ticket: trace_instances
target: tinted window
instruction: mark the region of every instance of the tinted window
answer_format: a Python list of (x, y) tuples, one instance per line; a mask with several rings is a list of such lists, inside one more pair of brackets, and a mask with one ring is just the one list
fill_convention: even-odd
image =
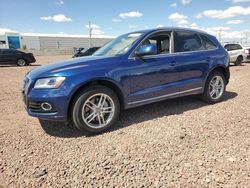
[(195, 51), (202, 50), (204, 49), (200, 38), (197, 34), (189, 32), (176, 32), (175, 34), (175, 38), (174, 42), (175, 46), (175, 52), (180, 52)]
[(232, 45), (230, 44), (225, 45), (224, 47), (227, 51), (231, 51), (232, 49)]
[(216, 45), (207, 37), (203, 35), (200, 35), (201, 39), (202, 38), (204, 46), (204, 48), (208, 50), (215, 49), (216, 47)]
[(234, 50), (238, 50), (243, 48), (238, 44), (234, 44), (233, 47)]
[(227, 49), (229, 51), (235, 50), (244, 49), (238, 44), (227, 44), (226, 46), (225, 44), (225, 49)]
[(17, 54), (17, 51), (13, 50), (4, 50), (3, 53), (5, 55), (13, 55)]

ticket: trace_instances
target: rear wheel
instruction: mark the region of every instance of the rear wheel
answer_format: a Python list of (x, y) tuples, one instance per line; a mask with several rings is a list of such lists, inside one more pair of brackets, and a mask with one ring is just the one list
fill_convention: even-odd
[(236, 60), (235, 64), (236, 66), (241, 65), (243, 61), (243, 57), (241, 56), (239, 56)]
[(17, 60), (17, 65), (19, 66), (23, 66), (27, 65), (27, 62), (23, 59), (21, 58)]
[(71, 115), (73, 123), (78, 129), (93, 133), (99, 133), (107, 130), (113, 126), (119, 118), (120, 110), (120, 104), (117, 95), (110, 89), (106, 87), (102, 86), (92, 86), (85, 89), (78, 94), (75, 99), (72, 108)]
[(204, 92), (202, 96), (203, 100), (209, 103), (216, 103), (222, 100), (223, 97), (225, 92), (226, 86), (225, 76), (220, 72), (216, 71), (211, 73), (207, 80)]

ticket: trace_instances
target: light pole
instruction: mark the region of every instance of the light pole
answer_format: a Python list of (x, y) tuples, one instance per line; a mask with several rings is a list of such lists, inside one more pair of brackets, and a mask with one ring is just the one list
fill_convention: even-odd
[(92, 46), (92, 30), (91, 23), (89, 20), (89, 28), (88, 26), (89, 30), (89, 48), (93, 47)]
[(220, 27), (218, 35), (219, 39), (220, 43), (222, 39), (221, 35), (222, 33), (222, 29)]

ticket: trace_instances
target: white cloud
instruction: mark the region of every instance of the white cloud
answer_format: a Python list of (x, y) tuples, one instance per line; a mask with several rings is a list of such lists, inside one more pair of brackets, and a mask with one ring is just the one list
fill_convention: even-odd
[(193, 29), (198, 29), (199, 28), (197, 24), (196, 23), (192, 23), (191, 25), (190, 23), (190, 27)]
[(234, 3), (243, 3), (250, 2), (250, 0), (230, 0)]
[(173, 21), (178, 22), (176, 23), (180, 25), (187, 24), (188, 24), (187, 18), (189, 18), (187, 16), (180, 14), (176, 12), (176, 13), (170, 15), (168, 18)]
[(62, 0), (58, 0), (60, 1), (56, 1), (55, 4), (58, 5), (63, 5), (64, 3), (64, 1)]
[(182, 5), (186, 5), (192, 2), (190, 1), (192, 0), (180, 0)]
[(177, 3), (173, 3), (169, 5), (171, 6), (169, 7), (177, 7)]
[(66, 17), (66, 16), (62, 14), (57, 14), (59, 15), (49, 16), (40, 17), (41, 20), (49, 21), (62, 22), (68, 22), (72, 21), (72, 19), (68, 17)]
[(90, 27), (93, 31), (95, 29), (100, 29), (100, 26), (95, 24), (90, 24), (90, 26), (89, 25), (85, 25), (85, 27), (89, 29)]
[[(92, 30), (92, 35), (103, 35), (104, 33), (101, 29), (101, 27), (99, 25), (95, 24), (91, 24), (90, 27)], [(86, 28), (89, 29), (89, 25), (85, 25)]]
[(232, 29), (229, 27), (219, 26), (215, 26), (217, 27), (210, 27), (210, 30), (213, 31), (217, 32), (220, 31), (228, 31)]
[(120, 12), (119, 17), (123, 19), (130, 18), (138, 18), (143, 16), (143, 14), (141, 12), (137, 11), (133, 11), (131, 12), (121, 13)]
[(183, 25), (190, 23), (186, 20), (182, 20), (177, 23)]
[(165, 26), (161, 24), (160, 24), (155, 27), (157, 28), (163, 28)]
[(227, 22), (227, 24), (231, 24), (235, 25), (244, 23), (244, 20), (231, 20)]
[(93, 36), (98, 35), (103, 35), (105, 33), (101, 30), (92, 30), (92, 35), (95, 35)]
[(112, 21), (113, 22), (121, 22), (122, 20), (117, 18), (113, 18)]
[(221, 38), (221, 40), (225, 42), (226, 41), (231, 41), (235, 40), (238, 41), (243, 39), (246, 34), (250, 34), (250, 30), (240, 31), (233, 31), (232, 28), (223, 26), (208, 27), (204, 28), (198, 26), (197, 24), (193, 23), (194, 24), (183, 26), (186, 27), (196, 29), (198, 29), (204, 31), (217, 37), (218, 38), (222, 37)]
[(131, 29), (134, 29), (138, 27), (134, 25), (129, 25), (130, 30)]
[[(197, 29), (204, 31), (217, 37), (218, 38), (222, 37), (221, 38), (221, 40), (225, 42), (226, 41), (234, 41), (232, 40), (238, 41), (242, 40), (247, 34), (250, 35), (250, 30), (240, 31), (233, 31), (232, 28), (223, 26), (207, 27), (206, 28), (200, 27), (195, 23), (193, 23), (189, 25), (178, 25), (178, 27), (188, 28)], [(245, 38), (245, 43), (247, 42)]]
[(0, 28), (0, 35), (3, 35), (7, 33), (19, 33), (16, 31), (11, 29), (5, 28)]
[(243, 16), (250, 15), (250, 7), (247, 7), (245, 8), (241, 6), (235, 6), (231, 7), (227, 8), (229, 9), (221, 10), (206, 10), (201, 13), (200, 13), (195, 17), (197, 18), (208, 17), (212, 18), (221, 19), (230, 18), (238, 16)]

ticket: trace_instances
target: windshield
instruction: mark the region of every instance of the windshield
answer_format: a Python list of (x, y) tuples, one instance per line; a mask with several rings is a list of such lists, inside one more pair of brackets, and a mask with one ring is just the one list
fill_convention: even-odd
[(116, 56), (121, 55), (126, 53), (139, 38), (143, 33), (129, 33), (131, 34), (126, 34), (119, 37), (106, 44), (106, 45), (101, 48), (94, 53), (93, 56)]

